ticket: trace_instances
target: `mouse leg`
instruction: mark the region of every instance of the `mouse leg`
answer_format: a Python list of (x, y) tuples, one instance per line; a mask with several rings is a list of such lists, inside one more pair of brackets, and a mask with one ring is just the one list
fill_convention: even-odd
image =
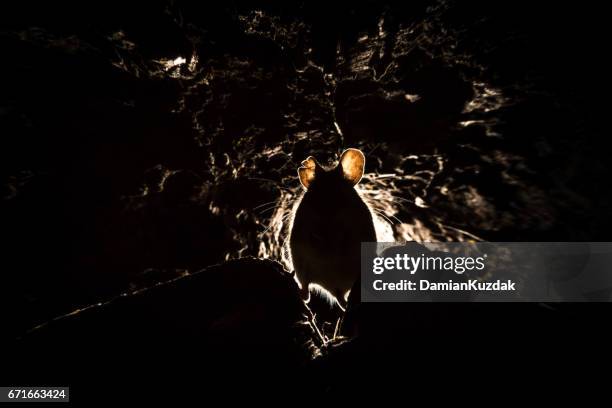
[(307, 321), (308, 324), (311, 328), (313, 332), (317, 336), (319, 340), (319, 344), (317, 345), (321, 346), (325, 345), (327, 341), (326, 338), (319, 328), (317, 322), (316, 317), (316, 313), (315, 315), (307, 304), (306, 308), (308, 312)]
[(333, 337), (334, 341), (340, 334), (340, 328), (342, 324), (343, 318), (343, 316), (342, 316), (337, 319), (334, 330)]
[(300, 279), (297, 274), (295, 268), (291, 273), (292, 276), (295, 282), (297, 283), (300, 297), (304, 302), (304, 303), (308, 303), (310, 299), (310, 295), (309, 284), (304, 278)]
[(344, 293), (343, 293), (338, 289), (337, 288), (334, 292), (335, 299), (336, 297), (337, 304), (341, 311), (341, 313), (344, 313), (346, 309), (346, 302), (344, 297)]
[(309, 303), (310, 299), (310, 289), (308, 284), (302, 284), (302, 286), (300, 289), (300, 296), (304, 303)]

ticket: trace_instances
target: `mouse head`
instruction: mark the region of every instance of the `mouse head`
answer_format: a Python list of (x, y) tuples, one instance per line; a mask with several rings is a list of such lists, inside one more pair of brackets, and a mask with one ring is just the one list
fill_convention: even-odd
[(332, 170), (326, 170), (311, 156), (302, 162), (301, 166), (298, 170), (299, 179), (303, 187), (308, 190), (317, 185), (321, 185), (342, 182), (346, 185), (355, 186), (361, 179), (364, 173), (365, 161), (365, 156), (359, 149), (349, 148), (342, 153), (337, 167)]

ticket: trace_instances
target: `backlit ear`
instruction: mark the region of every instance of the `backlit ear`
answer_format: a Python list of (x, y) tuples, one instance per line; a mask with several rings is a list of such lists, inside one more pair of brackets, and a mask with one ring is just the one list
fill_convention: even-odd
[(365, 162), (365, 156), (359, 149), (349, 148), (343, 152), (340, 158), (340, 165), (342, 169), (343, 175), (345, 179), (352, 183), (352, 185), (356, 185), (360, 181), (362, 177), (364, 172)]
[(308, 189), (315, 177), (317, 169), (319, 168), (319, 165), (314, 157), (310, 156), (305, 160), (301, 163), (301, 167), (298, 170), (298, 175), (301, 183), (304, 188)]

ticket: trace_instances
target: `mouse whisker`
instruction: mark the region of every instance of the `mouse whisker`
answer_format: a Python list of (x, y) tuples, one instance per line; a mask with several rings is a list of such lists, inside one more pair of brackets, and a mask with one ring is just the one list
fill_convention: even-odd
[(290, 214), (284, 216), (277, 222), (271, 222), (268, 226), (261, 234), (262, 235), (263, 235), (269, 231), (275, 224), (279, 224), (282, 223), (292, 215)]
[(389, 216), (394, 219), (401, 224), (406, 224), (405, 222), (400, 219), (396, 216), (394, 215)]
[(382, 216), (392, 218), (400, 224), (404, 224), (406, 223), (396, 216), (395, 215), (387, 214), (385, 209), (379, 206), (374, 205), (370, 204), (370, 207), (378, 214)]
[(266, 208), (258, 212), (258, 214), (263, 214), (269, 211), (270, 211), (284, 207), (281, 205), (275, 205), (268, 208)]
[(279, 201), (277, 200), (272, 200), (274, 201), (270, 201), (257, 206), (252, 209), (255, 210), (256, 210), (263, 207), (267, 206), (271, 204), (275, 204)]
[(375, 210), (373, 210), (375, 213), (385, 219), (389, 224), (394, 225), (394, 222), (386, 216), (383, 212)]
[(483, 239), (482, 238), (477, 236), (462, 229), (445, 224), (441, 222), (436, 222), (436, 224), (444, 230), (444, 229), (448, 229), (453, 230), (459, 233), (467, 236), (473, 239), (478, 241), (482, 241)]

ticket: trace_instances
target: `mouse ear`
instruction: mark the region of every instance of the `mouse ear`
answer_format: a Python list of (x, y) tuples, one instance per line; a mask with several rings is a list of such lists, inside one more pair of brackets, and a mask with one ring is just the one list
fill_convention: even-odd
[(301, 166), (298, 170), (299, 179), (303, 187), (306, 189), (310, 186), (315, 177), (317, 170), (320, 166), (314, 157), (309, 156), (306, 160), (302, 161)]
[(359, 149), (349, 148), (343, 152), (340, 158), (340, 165), (342, 169), (343, 175), (345, 179), (352, 183), (352, 185), (356, 185), (360, 181), (362, 177), (364, 172), (365, 162), (365, 156)]

